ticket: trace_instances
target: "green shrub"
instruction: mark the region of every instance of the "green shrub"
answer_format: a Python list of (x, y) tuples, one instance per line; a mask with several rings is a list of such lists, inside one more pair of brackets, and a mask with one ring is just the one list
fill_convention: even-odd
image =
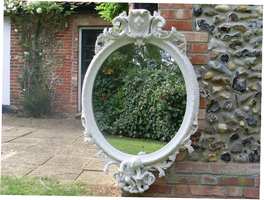
[(146, 138), (164, 141), (169, 141), (176, 133), (182, 121), (185, 110), (186, 96), (184, 80), (176, 63), (171, 60), (164, 52), (152, 45), (148, 45), (140, 48), (130, 45), (122, 48), (114, 53), (105, 61), (96, 78), (94, 92), (93, 101), (96, 119), (99, 127), (104, 133), (109, 134), (120, 135), (137, 138)]
[(110, 2), (112, 3), (101, 3), (96, 6), (96, 10), (97, 10), (99, 15), (105, 20), (111, 22), (114, 18), (115, 17), (120, 14), (120, 13), (124, 11), (128, 11), (128, 4), (126, 3), (114, 3)]
[(31, 88), (30, 92), (24, 91), (23, 92), (22, 106), (23, 106), (25, 112), (31, 116), (36, 117), (40, 117), (49, 114), (51, 110), (51, 92), (48, 87), (37, 85), (36, 85)]

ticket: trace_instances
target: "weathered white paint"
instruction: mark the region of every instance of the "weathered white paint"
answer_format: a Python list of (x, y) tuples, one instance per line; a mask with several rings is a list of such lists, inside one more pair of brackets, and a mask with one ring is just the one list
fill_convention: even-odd
[(10, 105), (10, 41), (11, 27), (10, 18), (8, 17), (4, 17), (4, 25), (3, 44), (3, 76), (2, 82), (3, 80), (2, 89), (2, 104), (5, 105)]
[[(84, 133), (87, 140), (94, 142), (111, 161), (106, 165), (105, 170), (111, 165), (115, 164), (119, 166), (118, 172), (113, 175), (121, 188), (126, 191), (132, 193), (137, 193), (144, 192), (156, 179), (152, 173), (153, 169), (158, 171), (160, 177), (166, 175), (164, 170), (172, 165), (181, 146), (185, 146), (192, 152), (190, 137), (197, 129), (197, 122), (199, 106), (199, 87), (196, 75), (193, 67), (186, 55), (186, 41), (184, 35), (174, 28), (170, 31), (165, 31), (161, 29), (165, 24), (165, 19), (160, 16), (156, 11), (152, 17), (147, 10), (139, 10), (132, 10), (128, 17), (125, 12), (121, 14), (113, 20), (113, 28), (107, 29), (102, 34), (98, 36), (96, 44), (96, 54), (90, 64), (84, 79), (82, 95), (82, 122), (85, 129)], [(99, 129), (96, 122), (93, 110), (92, 99), (93, 86), (97, 73), (105, 60), (116, 50), (123, 46), (132, 43), (139, 45), (145, 45), (145, 43), (150, 43), (168, 52), (177, 63), (184, 77), (187, 95), (187, 104), (183, 121), (178, 131), (170, 142), (160, 149), (155, 152), (148, 154), (131, 155), (120, 151), (111, 145), (105, 138)]]

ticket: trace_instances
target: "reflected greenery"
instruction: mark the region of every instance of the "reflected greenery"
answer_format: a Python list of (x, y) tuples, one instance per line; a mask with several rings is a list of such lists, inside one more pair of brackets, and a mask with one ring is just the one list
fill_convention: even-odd
[(165, 51), (153, 45), (149, 44), (140, 47), (132, 44), (123, 47), (112, 53), (104, 62), (96, 78), (93, 93), (93, 101), (94, 111), (98, 126), (104, 134), (113, 135), (119, 135), (132, 138), (137, 138), (160, 141), (161, 142), (168, 142), (173, 138), (180, 126), (185, 112), (186, 98), (186, 94), (184, 80), (177, 64)]
[(105, 135), (108, 142), (113, 146), (119, 150), (130, 154), (137, 154), (140, 152), (150, 153), (158, 150), (163, 147), (166, 143), (150, 139), (136, 138), (125, 137), (120, 135)]

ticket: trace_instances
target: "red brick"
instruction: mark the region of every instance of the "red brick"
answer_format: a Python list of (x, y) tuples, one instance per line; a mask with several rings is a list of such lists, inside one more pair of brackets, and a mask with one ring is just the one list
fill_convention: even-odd
[(226, 197), (235, 197), (239, 198), (240, 196), (240, 199), (243, 195), (243, 188), (241, 187), (232, 187), (228, 186), (230, 187), (225, 187), (225, 191)]
[(220, 177), (219, 180), (219, 185), (238, 185), (239, 182), (237, 177)]
[(170, 194), (172, 190), (172, 186), (166, 185), (159, 185), (153, 184), (155, 185), (151, 185), (149, 190), (147, 191), (150, 193), (157, 193)]
[(192, 184), (190, 185), (195, 185), (200, 183), (200, 176), (196, 175), (188, 175), (176, 173), (172, 171), (171, 172), (170, 171), (166, 177), (167, 183), (170, 184), (183, 184), (187, 185)]
[(258, 187), (260, 186), (260, 177), (258, 175), (255, 179), (255, 186)]
[(187, 46), (189, 46), (188, 51), (188, 52), (195, 53), (203, 53), (208, 52), (208, 44), (206, 43), (192, 43)]
[(191, 19), (192, 17), (192, 10), (190, 9), (178, 9), (176, 10), (161, 10), (160, 12), (162, 16), (166, 19)]
[(169, 3), (165, 4), (167, 3), (161, 3), (158, 5), (159, 9), (173, 9), (178, 8), (176, 9), (185, 8), (192, 8), (192, 4), (178, 4), (174, 3), (176, 4)]
[(197, 185), (190, 185), (189, 188), (190, 186), (190, 191), (192, 195), (197, 196), (208, 196), (213, 197), (211, 196), (224, 197), (225, 195), (225, 188), (223, 187), (217, 186)]
[(184, 34), (187, 41), (190, 42), (208, 42), (208, 33), (206, 32), (191, 32), (183, 31), (182, 33)]
[(157, 178), (155, 182), (155, 185), (167, 185), (167, 183), (165, 177), (159, 177), (161, 178)]
[(189, 59), (190, 59), (192, 64), (207, 64), (209, 59), (207, 54), (188, 54)]
[(243, 196), (246, 198), (259, 198), (259, 188), (255, 188), (247, 187), (245, 189), (244, 187)]
[(188, 197), (188, 193), (190, 196), (190, 191), (189, 186), (184, 184), (185, 185), (181, 184), (176, 184), (176, 185), (172, 187), (172, 195), (175, 197), (179, 196), (184, 197), (182, 196), (187, 197)]
[(169, 30), (173, 27), (174, 27), (178, 30), (186, 30), (186, 31), (190, 30), (188, 31), (192, 30), (192, 21), (190, 20), (177, 20), (173, 21), (167, 21), (167, 22), (164, 28), (165, 30)]
[(255, 184), (255, 179), (251, 177), (220, 177), (219, 180), (219, 185), (228, 185), (245, 186), (254, 186)]
[(217, 177), (213, 175), (202, 175), (201, 178), (201, 184), (206, 185), (217, 185), (218, 181)]
[(200, 107), (201, 109), (205, 109), (206, 107), (206, 98), (202, 97), (200, 97)]

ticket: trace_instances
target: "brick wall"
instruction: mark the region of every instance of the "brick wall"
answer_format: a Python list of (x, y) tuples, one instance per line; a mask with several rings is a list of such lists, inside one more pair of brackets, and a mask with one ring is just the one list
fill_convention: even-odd
[[(152, 185), (148, 191), (142, 194), (138, 194), (135, 196), (154, 197), (189, 197), (220, 198), (259, 198), (259, 164), (244, 164), (232, 163), (228, 164), (222, 163), (212, 163), (200, 162), (184, 161), (182, 162), (175, 162), (171, 168), (167, 172), (167, 176), (160, 178)], [(134, 196), (130, 194), (123, 193), (123, 196)]]
[[(56, 61), (56, 74), (58, 78), (57, 83), (55, 90), (55, 97), (53, 111), (57, 113), (77, 113), (78, 109), (78, 95), (80, 91), (78, 89), (79, 57), (79, 28), (81, 27), (108, 26), (109, 24), (97, 16), (90, 14), (78, 14), (70, 17), (67, 28), (63, 31), (57, 34), (57, 38), (58, 44), (55, 57)], [(19, 109), (20, 105), (20, 96), (21, 90), (20, 85), (18, 81), (19, 76), (21, 73), (23, 65), (23, 52), (19, 44), (19, 33), (16, 29), (15, 25), (12, 22), (11, 35), (11, 78), (10, 82), (11, 104), (17, 106)]]
[(18, 106), (19, 104), (19, 99), (21, 91), (19, 81), (18, 83), (18, 78), (21, 73), (21, 69), (23, 65), (22, 59), (23, 57), (23, 53), (22, 49), (19, 44), (18, 39), (18, 35), (17, 30), (14, 25), (15, 24), (11, 24), (11, 43), (10, 56), (11, 54), (10, 61), (10, 101), (11, 105), (15, 105)]

